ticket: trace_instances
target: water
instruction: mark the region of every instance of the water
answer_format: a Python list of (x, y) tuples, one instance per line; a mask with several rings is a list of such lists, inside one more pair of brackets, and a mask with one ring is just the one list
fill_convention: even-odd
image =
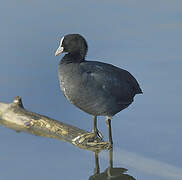
[[(145, 94), (136, 96), (135, 101), (130, 107), (113, 117), (112, 125), (114, 144), (114, 152), (113, 167), (125, 168), (129, 170), (126, 173), (136, 179), (161, 180), (174, 179), (180, 179), (182, 171), (181, 153), (182, 149), (181, 140), (181, 129), (182, 125), (181, 116), (181, 107), (182, 103), (181, 92), (182, 87), (181, 78), (182, 74), (181, 70), (182, 62), (181, 44), (182, 38), (181, 34), (182, 26), (182, 2), (177, 0), (171, 1), (158, 0), (150, 1), (136, 0), (120, 1), (86, 1), (81, 0), (75, 1), (42, 1), (1, 1), (0, 14), (1, 27), (0, 32), (0, 86), (0, 102), (11, 102), (14, 96), (20, 95), (23, 99), (24, 105), (28, 110), (40, 113), (86, 130), (91, 130), (92, 117), (76, 108), (68, 102), (60, 91), (57, 75), (57, 67), (59, 58), (54, 57), (54, 53), (62, 36), (69, 33), (80, 33), (86, 37), (89, 47), (87, 59), (107, 62), (128, 70), (137, 78)], [(79, 149), (67, 143), (56, 140), (16, 132), (0, 126), (0, 179), (7, 180), (14, 179), (61, 179), (87, 179), (94, 174), (95, 160), (92, 152)], [(110, 166), (108, 152), (101, 152), (99, 156), (101, 173)], [(107, 131), (104, 117), (99, 117), (98, 126), (107, 141)]]

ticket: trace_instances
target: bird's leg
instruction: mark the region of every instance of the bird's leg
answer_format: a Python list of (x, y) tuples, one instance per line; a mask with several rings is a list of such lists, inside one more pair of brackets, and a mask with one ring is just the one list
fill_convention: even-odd
[(96, 137), (97, 135), (97, 116), (94, 116), (93, 121), (93, 131)]
[(108, 129), (108, 136), (110, 147), (111, 148), (112, 148), (113, 142), (112, 137), (111, 124), (111, 118), (110, 117), (106, 117), (106, 122)]
[(95, 166), (94, 173), (95, 175), (100, 173), (99, 160), (99, 158), (98, 153), (100, 153), (95, 151), (94, 153), (95, 159)]
[(94, 116), (93, 121), (93, 128), (91, 133), (87, 133), (83, 135), (82, 135), (81, 139), (79, 143), (83, 143), (81, 142), (86, 141), (84, 142), (88, 141), (90, 143), (94, 143), (92, 142), (97, 143), (105, 144), (107, 143), (103, 141), (103, 136), (99, 131), (97, 128), (97, 116)]
[(93, 132), (95, 137), (97, 137), (97, 136), (102, 140), (103, 139), (103, 135), (101, 134), (97, 128), (97, 116), (94, 116), (93, 121)]

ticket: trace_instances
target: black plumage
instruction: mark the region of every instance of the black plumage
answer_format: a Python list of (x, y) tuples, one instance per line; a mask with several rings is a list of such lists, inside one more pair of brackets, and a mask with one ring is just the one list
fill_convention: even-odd
[[(134, 95), (143, 93), (137, 81), (129, 72), (125, 70), (106, 63), (94, 61), (86, 61), (85, 57), (87, 53), (88, 46), (85, 40), (81, 35), (77, 34), (69, 34), (61, 39), (60, 45), (55, 54), (56, 55), (64, 52), (68, 52), (62, 59), (59, 63), (58, 69), (58, 73), (60, 84), (61, 89), (68, 100), (73, 104), (82, 110), (92, 115), (96, 118), (96, 116), (106, 116), (109, 123), (112, 116), (129, 106), (133, 101)], [(98, 134), (98, 131), (96, 127), (94, 127), (94, 132)], [(112, 141), (112, 136), (110, 140)], [(94, 124), (96, 125), (96, 121)]]

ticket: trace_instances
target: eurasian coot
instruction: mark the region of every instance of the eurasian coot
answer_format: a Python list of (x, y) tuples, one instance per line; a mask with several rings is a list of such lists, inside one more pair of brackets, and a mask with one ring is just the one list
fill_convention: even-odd
[(62, 59), (59, 63), (58, 69), (58, 73), (60, 84), (61, 89), (68, 100), (77, 107), (86, 112), (94, 116), (93, 135), (96, 136), (98, 135), (101, 136), (97, 128), (97, 116), (106, 116), (106, 122), (108, 126), (108, 134), (110, 145), (112, 145), (111, 122), (111, 117), (122, 110), (128, 107), (133, 101), (134, 95), (143, 93), (137, 81), (129, 72), (125, 70), (106, 63), (95, 61), (89, 61), (85, 60), (88, 48), (86, 40), (82, 36), (78, 34), (68, 34), (61, 39), (60, 44), (56, 52), (55, 53), (55, 57), (61, 53), (67, 53)]

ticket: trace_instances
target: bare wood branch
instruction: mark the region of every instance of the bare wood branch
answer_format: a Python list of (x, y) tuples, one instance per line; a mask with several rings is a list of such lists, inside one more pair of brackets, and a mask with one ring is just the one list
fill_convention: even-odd
[(76, 146), (80, 148), (94, 151), (98, 151), (109, 148), (109, 144), (98, 137), (96, 138), (90, 133), (74, 126), (66, 124), (43, 115), (38, 114), (33, 112), (31, 112), (25, 109), (22, 102), (21, 97), (18, 96), (17, 95), (12, 103), (5, 103), (1, 102), (0, 105), (0, 124), (4, 126), (15, 130), (18, 132), (24, 131), (25, 132), (40, 136), (54, 138), (71, 143)]

